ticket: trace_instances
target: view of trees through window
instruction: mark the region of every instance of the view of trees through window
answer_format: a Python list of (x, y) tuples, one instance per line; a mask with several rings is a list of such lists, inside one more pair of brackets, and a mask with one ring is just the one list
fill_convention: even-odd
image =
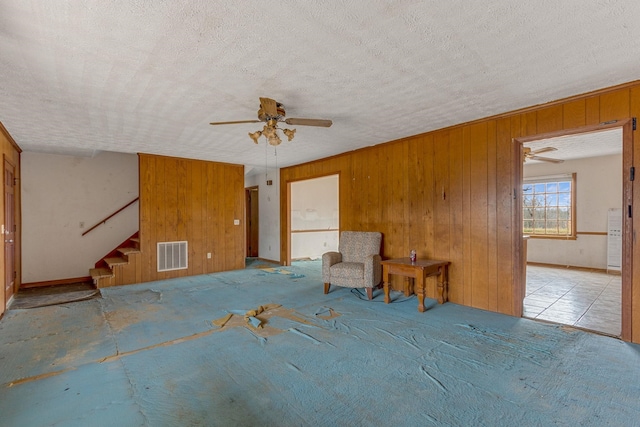
[(524, 225), (523, 230), (525, 234), (534, 235), (559, 236), (574, 236), (574, 230), (572, 222), (573, 196), (573, 181), (571, 177), (555, 179), (543, 179), (528, 181), (523, 184), (523, 213)]

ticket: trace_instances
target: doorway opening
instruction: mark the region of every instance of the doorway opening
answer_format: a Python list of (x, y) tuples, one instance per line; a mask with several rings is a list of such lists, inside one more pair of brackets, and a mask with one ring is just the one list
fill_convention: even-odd
[[(621, 123), (572, 130), (565, 134), (543, 135), (516, 139), (521, 145), (523, 164), (519, 182), (522, 192), (519, 205), (521, 229), (526, 237), (524, 247), (525, 266), (523, 300), (523, 317), (568, 325), (624, 338), (630, 326), (630, 311), (626, 308), (631, 287), (631, 220), (619, 215), (627, 206), (631, 206), (632, 183), (625, 171), (630, 170), (633, 151), (631, 127)], [(537, 158), (527, 153), (539, 153), (541, 160)]]
[(251, 187), (245, 188), (245, 206), (246, 218), (245, 222), (246, 226), (246, 257), (250, 258), (259, 256), (259, 186), (255, 186)]
[(336, 251), (338, 247), (339, 225), (339, 175), (335, 174), (316, 178), (292, 182), (288, 186), (289, 247), (288, 262), (295, 260), (312, 260), (321, 258), (322, 254), (329, 251)]

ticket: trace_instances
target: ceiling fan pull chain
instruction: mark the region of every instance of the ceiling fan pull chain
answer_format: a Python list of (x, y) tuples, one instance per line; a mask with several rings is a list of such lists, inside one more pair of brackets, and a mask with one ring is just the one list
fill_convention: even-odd
[[(275, 168), (276, 174), (276, 178), (278, 177), (278, 167), (277, 152), (277, 148), (278, 147), (274, 146)], [(279, 179), (276, 179), (276, 195), (277, 194), (279, 183)]]
[(265, 181), (268, 181), (268, 144), (265, 144)]

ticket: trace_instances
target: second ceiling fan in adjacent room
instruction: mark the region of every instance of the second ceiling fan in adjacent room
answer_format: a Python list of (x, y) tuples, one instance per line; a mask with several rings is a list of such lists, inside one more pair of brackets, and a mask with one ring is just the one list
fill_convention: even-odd
[(553, 163), (563, 163), (564, 160), (546, 157), (539, 156), (539, 154), (545, 153), (553, 151), (557, 151), (557, 148), (548, 146), (550, 147), (544, 147), (539, 149), (533, 150), (529, 147), (523, 147), (523, 155), (524, 153), (523, 161), (525, 162), (528, 160), (534, 160)]

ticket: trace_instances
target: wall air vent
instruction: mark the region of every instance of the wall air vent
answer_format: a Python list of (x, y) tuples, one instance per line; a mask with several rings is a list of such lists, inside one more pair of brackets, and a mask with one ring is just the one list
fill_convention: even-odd
[(187, 241), (181, 241), (177, 242), (157, 242), (157, 272), (185, 269), (188, 269), (188, 248)]

